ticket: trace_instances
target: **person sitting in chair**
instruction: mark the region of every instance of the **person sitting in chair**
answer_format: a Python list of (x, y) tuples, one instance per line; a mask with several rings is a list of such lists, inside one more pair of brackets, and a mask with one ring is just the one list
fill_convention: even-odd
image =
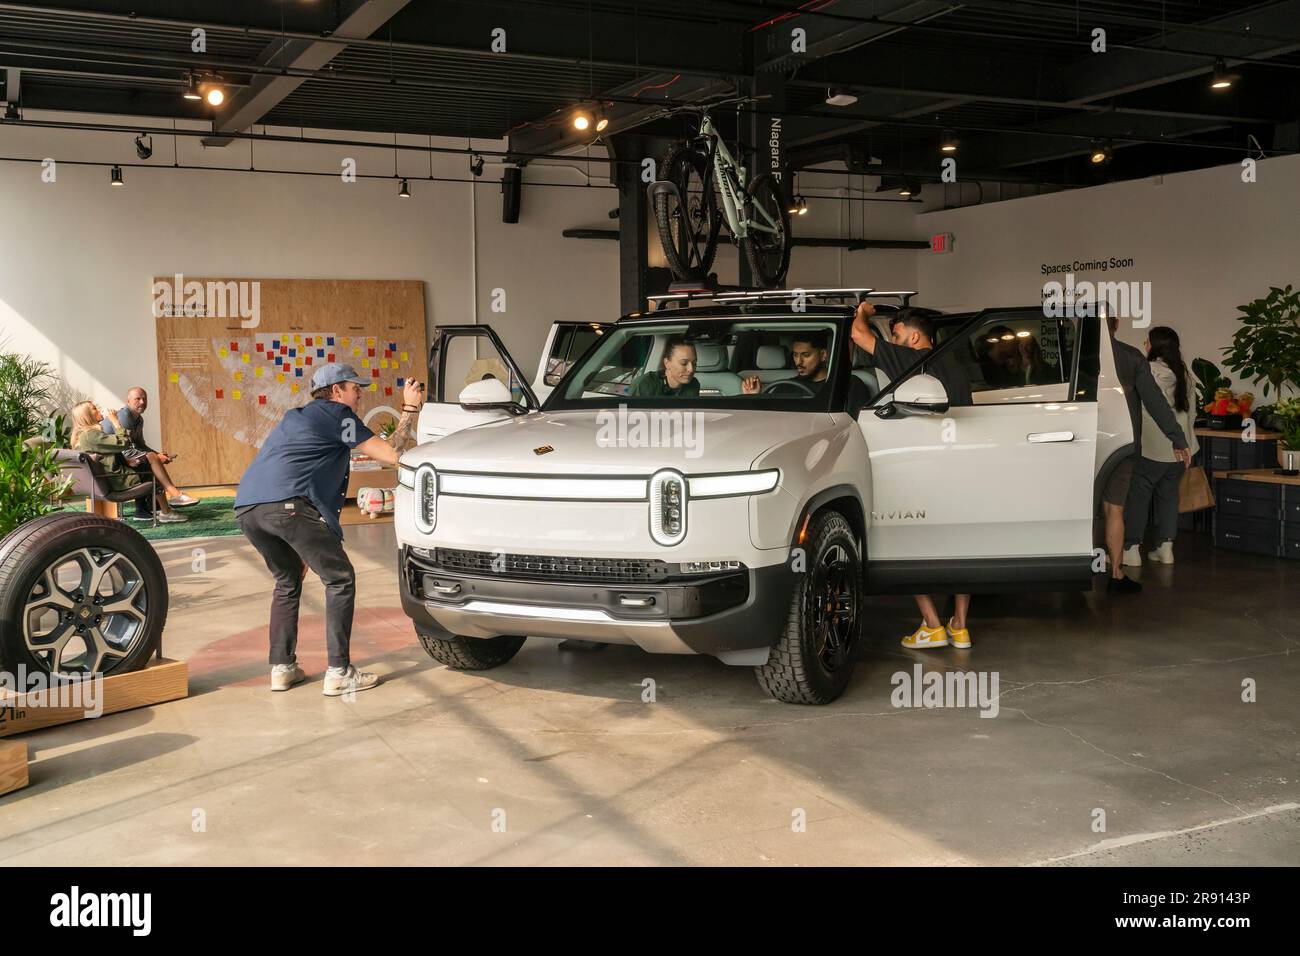
[[(119, 492), (139, 486), (144, 481), (139, 472), (127, 463), (126, 454), (131, 447), (124, 429), (120, 429), (114, 434), (105, 434), (100, 427), (102, 420), (116, 420), (116, 412), (108, 412), (89, 401), (84, 401), (71, 408), (72, 423), (71, 444), (76, 450), (95, 455), (112, 491)], [(161, 522), (182, 522), (188, 520), (170, 507), (164, 494), (155, 486), (155, 495), (136, 498), (136, 512), (132, 517), (138, 520), (152, 520), (155, 507), (159, 512), (156, 519)]]
[(148, 395), (144, 389), (137, 386), (127, 392), (126, 405), (115, 413), (110, 412), (99, 425), (106, 435), (124, 434), (135, 452), (127, 455), (127, 463), (145, 478), (152, 474), (158, 484), (166, 493), (169, 504), (174, 507), (187, 507), (198, 503), (198, 499), (184, 494), (171, 479), (165, 467), (172, 460), (170, 456), (150, 448), (144, 440), (143, 415), (148, 406)]

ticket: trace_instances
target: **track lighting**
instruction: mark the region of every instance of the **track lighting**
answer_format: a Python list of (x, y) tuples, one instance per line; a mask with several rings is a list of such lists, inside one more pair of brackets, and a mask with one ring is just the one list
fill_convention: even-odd
[(950, 131), (945, 131), (941, 140), (941, 144), (940, 148), (943, 153), (953, 153), (957, 151), (958, 146), (958, 142)]
[(188, 100), (195, 101), (199, 101), (203, 98), (199, 90), (198, 80), (192, 72), (187, 75), (186, 85), (183, 93), (183, 97)]
[(217, 107), (221, 105), (225, 99), (225, 92), (219, 81), (220, 78), (212, 78), (200, 84), (199, 90), (205, 100), (210, 106)]
[(123, 173), (121, 167), (117, 165), (114, 165), (111, 170), (110, 185), (114, 187), (119, 187), (124, 185)]
[(840, 88), (828, 89), (825, 101), (827, 105), (839, 107), (845, 107), (853, 105), (858, 99), (857, 95), (846, 89)]
[(1213, 71), (1212, 80), (1210, 85), (1211, 89), (1218, 91), (1229, 89), (1236, 80), (1240, 78), (1237, 74), (1228, 72), (1225, 62), (1221, 57), (1215, 60)]
[[(142, 160), (147, 160), (153, 155), (152, 138), (142, 133), (137, 136), (134, 140), (135, 150), (138, 157)], [(148, 142), (144, 142), (147, 138)]]
[(911, 198), (920, 194), (920, 185), (913, 185), (910, 181), (905, 178), (898, 190), (898, 196), (905, 198)]
[(475, 154), (470, 157), (470, 171), (473, 176), (477, 177), (481, 177), (484, 167), (484, 159), (481, 155)]
[(609, 126), (609, 119), (602, 109), (598, 108), (595, 112), (595, 131), (602, 132)]
[(593, 118), (591, 113), (584, 109), (577, 109), (572, 116), (572, 125), (574, 129), (580, 132), (588, 130), (593, 125)]
[(399, 192), (398, 194), (399, 198), (410, 198), (411, 196), (408, 181), (405, 177), (401, 181)]
[(1108, 163), (1112, 159), (1113, 155), (1112, 149), (1109, 141), (1103, 142), (1099, 140), (1093, 140), (1090, 155), (1090, 162), (1094, 165), (1102, 165)]
[(11, 101), (6, 104), (4, 120), (17, 121), (21, 119), (19, 108), (16, 102)]
[(808, 205), (806, 199), (801, 195), (796, 195), (793, 201), (788, 208), (789, 215), (805, 215), (808, 210)]

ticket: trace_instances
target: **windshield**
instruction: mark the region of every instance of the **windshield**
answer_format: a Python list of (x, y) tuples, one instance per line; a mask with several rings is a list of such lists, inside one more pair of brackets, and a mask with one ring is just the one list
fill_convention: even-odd
[(602, 336), (596, 347), (573, 368), (547, 402), (547, 409), (605, 407), (622, 403), (668, 407), (748, 407), (803, 411), (825, 411), (829, 405), (832, 376), (838, 366), (839, 345), (835, 321), (747, 319), (743, 320), (679, 321), (618, 326)]

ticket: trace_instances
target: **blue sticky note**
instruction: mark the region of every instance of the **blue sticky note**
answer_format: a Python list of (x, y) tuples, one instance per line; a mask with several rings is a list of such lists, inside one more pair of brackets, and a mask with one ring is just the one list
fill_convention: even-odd
[(397, 347), (395, 342), (389, 342), (388, 345), (389, 350), (396, 351)]
[(316, 358), (323, 358), (325, 355), (325, 350), (322, 348), (318, 348), (316, 351)]
[(292, 347), (288, 349), (288, 353), (290, 357), (296, 357), (297, 353), (297, 349)]
[(399, 377), (396, 381), (397, 387), (404, 387), (404, 379)]
[(272, 346), (271, 344), (272, 349), (278, 350), (280, 346), (280, 340), (276, 339), (272, 341)]
[(332, 336), (328, 336), (325, 343), (329, 346), (335, 346), (335, 338)]
[(303, 370), (300, 366), (294, 369), (295, 377), (302, 377)]

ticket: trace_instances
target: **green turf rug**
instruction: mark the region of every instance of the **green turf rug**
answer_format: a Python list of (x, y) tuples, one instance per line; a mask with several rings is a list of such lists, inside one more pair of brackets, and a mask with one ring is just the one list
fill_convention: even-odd
[[(138, 531), (148, 540), (171, 540), (196, 537), (237, 535), (241, 533), (232, 508), (234, 497), (201, 498), (198, 504), (177, 510), (187, 518), (187, 522), (173, 523), (161, 523), (152, 528), (148, 522), (138, 522), (127, 518), (125, 522)], [(64, 511), (85, 512), (83, 501), (66, 505)], [(123, 515), (133, 513), (134, 504), (121, 505)]]

